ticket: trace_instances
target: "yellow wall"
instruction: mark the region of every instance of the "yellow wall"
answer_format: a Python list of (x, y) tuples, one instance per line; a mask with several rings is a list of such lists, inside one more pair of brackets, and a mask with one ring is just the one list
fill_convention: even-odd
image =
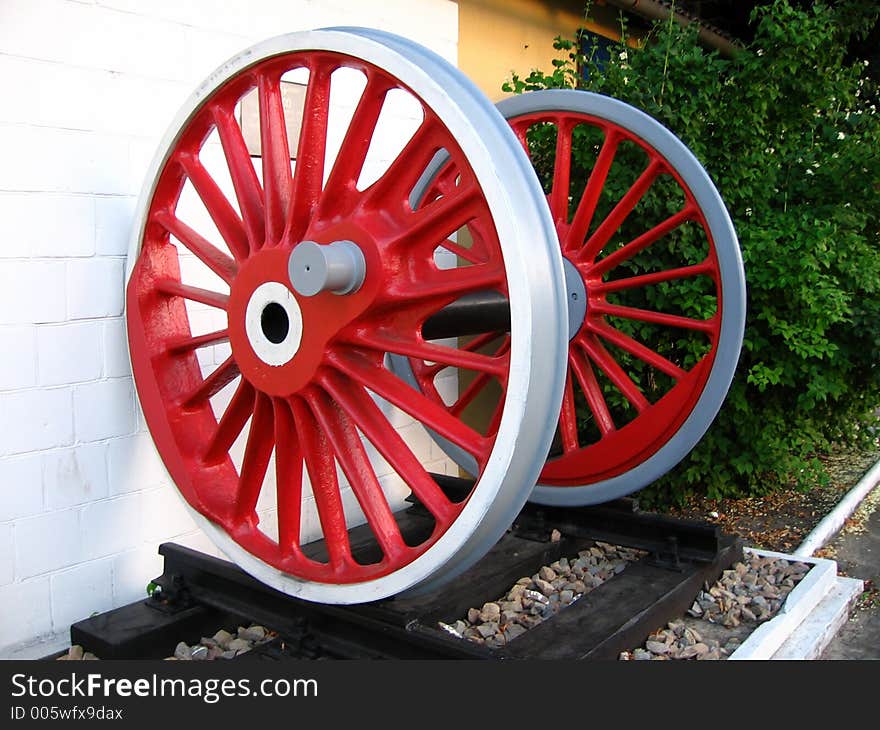
[(573, 37), (578, 28), (586, 27), (594, 32), (613, 37), (619, 37), (615, 34), (617, 11), (594, 4), (590, 15), (600, 23), (586, 22), (584, 16), (586, 0), (459, 0), (459, 67), (493, 102), (507, 95), (501, 91), (501, 84), (510, 77), (512, 71), (525, 76), (535, 67), (548, 72), (552, 69), (551, 60), (557, 56), (552, 46), (555, 36)]

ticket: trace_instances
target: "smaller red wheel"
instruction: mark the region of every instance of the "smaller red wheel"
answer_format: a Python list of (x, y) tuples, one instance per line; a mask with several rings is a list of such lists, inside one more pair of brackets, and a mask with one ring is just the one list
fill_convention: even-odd
[[(564, 257), (569, 330), (566, 385), (554, 444), (530, 501), (561, 505), (597, 504), (635, 492), (669, 471), (695, 446), (717, 414), (732, 380), (742, 343), (745, 315), (745, 278), (736, 236), (724, 203), (702, 166), (673, 134), (645, 114), (624, 103), (591, 93), (571, 90), (538, 91), (505, 100), (498, 105), (527, 151), (543, 184)], [(482, 373), (460, 373), (463, 386), (455, 398), (443, 401), (450, 412), (465, 419), (488, 419), (490, 431), (497, 425), (499, 398), (505, 387)], [(417, 389), (442, 402), (434, 384), (444, 365), (397, 357), (393, 364)], [(454, 164), (438, 161), (419, 198), (428, 201), (448, 187), (457, 174)], [(491, 356), (505, 352), (510, 343), (503, 333), (491, 332), (471, 340), (465, 347)], [(469, 456), (435, 433), (441, 445), (465, 471), (475, 467)]]

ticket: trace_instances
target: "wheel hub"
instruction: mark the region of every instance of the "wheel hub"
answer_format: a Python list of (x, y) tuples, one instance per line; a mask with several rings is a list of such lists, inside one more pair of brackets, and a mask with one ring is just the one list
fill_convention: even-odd
[(584, 279), (582, 274), (568, 258), (563, 257), (563, 263), (568, 309), (568, 333), (569, 341), (573, 339), (581, 329), (586, 319), (588, 298)]

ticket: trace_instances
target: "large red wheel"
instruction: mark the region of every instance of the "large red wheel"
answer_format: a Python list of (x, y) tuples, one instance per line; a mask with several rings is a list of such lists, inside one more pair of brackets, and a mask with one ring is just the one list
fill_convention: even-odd
[[(635, 492), (660, 477), (679, 462), (703, 436), (725, 398), (739, 357), (745, 318), (745, 278), (736, 235), (721, 197), (699, 162), (673, 134), (650, 117), (622, 102), (592, 93), (570, 90), (534, 91), (498, 104), (529, 155), (543, 183), (564, 258), (569, 317), (569, 342), (565, 391), (555, 442), (530, 500), (541, 503), (563, 505), (597, 504)], [(450, 412), (465, 417), (469, 409), (496, 424), (504, 388), (483, 373), (464, 374), (458, 398), (444, 401)], [(434, 381), (445, 365), (395, 357), (394, 366), (411, 384), (439, 403)], [(440, 160), (422, 184), (421, 199), (431, 200), (455, 174), (455, 164)], [(489, 355), (505, 352), (510, 340), (502, 334), (488, 332), (467, 345)], [(473, 459), (436, 433), (434, 437), (467, 472), (474, 468)]]
[[(552, 437), (540, 425), (559, 411), (564, 369), (541, 355), (565, 350), (562, 266), (541, 191), (514, 135), (494, 108), (449, 65), (423, 48), (397, 37), (359, 29), (337, 29), (279, 36), (247, 50), (218, 69), (185, 105), (156, 156), (141, 200), (130, 258), (126, 312), (132, 365), (142, 409), (159, 453), (195, 518), (227, 554), (256, 577), (288, 593), (319, 602), (354, 603), (432, 587), (463, 571), (495, 543), (528, 497)], [(384, 366), (389, 353), (475, 370), (498, 379), (517, 397), (505, 398), (492, 433), (481, 433), (402, 381)], [(507, 297), (517, 317), (509, 349), (489, 356), (452, 343), (427, 343), (420, 334), (423, 321), (456, 299), (485, 289)], [(476, 484), (463, 499), (446, 496), (419, 460), (431, 447), (426, 428), (466, 452), (475, 463)], [(416, 211), (409, 203), (413, 187), (436, 154), (448, 155), (458, 171), (454, 185)], [(450, 235), (472, 229), (480, 243), (467, 252), (472, 266), (451, 272), (437, 265), (437, 249), (456, 250)], [(238, 115), (256, 98), (262, 159), (250, 157)], [(302, 114), (285, 109), (282, 85), (286, 80), (304, 85)], [(414, 526), (399, 510), (411, 494), (429, 513)], [(299, 141), (292, 149), (289, 129), (299, 125)]]

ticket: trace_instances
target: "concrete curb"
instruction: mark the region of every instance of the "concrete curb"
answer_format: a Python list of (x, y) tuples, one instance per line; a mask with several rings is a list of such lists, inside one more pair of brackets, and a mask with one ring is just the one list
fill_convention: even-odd
[(864, 586), (863, 581), (847, 577), (838, 576), (833, 587), (829, 592), (773, 655), (772, 660), (817, 660), (843, 625), (848, 620), (851, 607), (861, 594)]
[(844, 523), (859, 506), (861, 502), (880, 482), (880, 461), (878, 461), (823, 519), (816, 526), (806, 537), (799, 547), (792, 554), (802, 559), (811, 556), (814, 552), (822, 547), (840, 530)]
[(771, 557), (791, 561), (801, 561), (812, 566), (801, 581), (791, 590), (777, 615), (768, 621), (759, 625), (737, 649), (730, 655), (729, 660), (769, 660), (814, 610), (835, 586), (837, 579), (837, 561), (819, 558), (802, 557), (746, 547), (745, 551), (763, 557)]

